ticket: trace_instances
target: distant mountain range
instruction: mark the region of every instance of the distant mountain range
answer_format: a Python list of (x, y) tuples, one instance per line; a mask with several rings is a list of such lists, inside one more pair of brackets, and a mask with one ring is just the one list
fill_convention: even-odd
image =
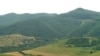
[(5, 15), (1, 15), (0, 18), (0, 33), (1, 37), (3, 35), (20, 34), (27, 36), (34, 36), (36, 39), (38, 43), (50, 43), (60, 39), (70, 38), (81, 37), (95, 37), (99, 38), (100, 36), (100, 12), (98, 12), (87, 10), (82, 8), (78, 8), (76, 9), (71, 11), (67, 13), (59, 14), (49, 14), (45, 13), (31, 14), (25, 13), (27, 14), (20, 14), (10, 13)]

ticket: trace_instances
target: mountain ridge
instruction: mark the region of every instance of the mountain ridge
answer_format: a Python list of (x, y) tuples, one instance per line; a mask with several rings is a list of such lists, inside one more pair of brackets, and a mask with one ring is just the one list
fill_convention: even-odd
[(27, 36), (34, 36), (36, 40), (36, 42), (34, 43), (37, 43), (32, 45), (41, 46), (47, 44), (52, 43), (59, 40), (69, 38), (85, 37), (94, 37), (99, 38), (100, 36), (100, 29), (99, 31), (100, 25), (99, 27), (100, 23), (100, 14), (99, 12), (95, 12), (87, 10), (81, 8), (77, 8), (79, 9), (76, 9), (64, 14), (48, 14), (44, 13), (34, 14), (20, 14), (22, 15), (18, 14), (19, 15), (12, 13), (13, 14), (9, 14), (2, 16), (0, 16), (0, 34), (1, 36), (4, 35), (19, 34)]

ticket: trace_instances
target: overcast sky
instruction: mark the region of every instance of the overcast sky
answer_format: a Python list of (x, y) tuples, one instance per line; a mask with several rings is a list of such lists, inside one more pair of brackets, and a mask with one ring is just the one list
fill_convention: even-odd
[(100, 12), (100, 0), (0, 0), (0, 14), (5, 14), (14, 12), (12, 13), (44, 13), (42, 12), (51, 13), (64, 13), (74, 9), (80, 7), (91, 10), (98, 11)]

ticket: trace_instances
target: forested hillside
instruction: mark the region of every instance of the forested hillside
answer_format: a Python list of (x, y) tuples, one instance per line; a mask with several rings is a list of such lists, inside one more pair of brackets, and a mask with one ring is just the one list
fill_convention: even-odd
[[(96, 29), (99, 29), (99, 23), (100, 15), (99, 17), (100, 13), (99, 12), (89, 11), (91, 10), (87, 10), (80, 8), (78, 8), (74, 10), (67, 13), (59, 14), (60, 15), (54, 14), (48, 14), (44, 13), (36, 14), (19, 14), (19, 15), (14, 13), (8, 14), (1, 16), (0, 17), (0, 22), (1, 20), (0, 25), (2, 26), (6, 26), (2, 28), (1, 26), (0, 35), (10, 34), (14, 34), (12, 33), (17, 34), (15, 33), (20, 34), (18, 33), (29, 36), (43, 37), (48, 38), (48, 37), (53, 38), (64, 37), (68, 35), (69, 37), (69, 35), (74, 36), (81, 36), (81, 37), (85, 35), (86, 37), (86, 35), (90, 36), (92, 35), (96, 37), (97, 36), (98, 38), (98, 35), (96, 35), (98, 30)], [(99, 35), (99, 32), (98, 33)]]
[[(10, 45), (14, 46), (18, 44), (18, 45), (22, 45), (18, 42), (22, 43), (24, 43), (19, 41), (24, 41), (21, 39), (25, 39), (29, 40), (28, 37), (31, 36), (35, 39), (36, 39), (35, 43), (33, 44), (32, 42), (32, 46), (36, 47), (55, 42), (62, 39), (71, 39), (76, 38), (75, 41), (77, 41), (77, 37), (80, 38), (80, 37), (82, 38), (83, 37), (82, 41), (83, 41), (85, 36), (86, 38), (90, 37), (99, 39), (100, 35), (100, 12), (98, 12), (87, 10), (82, 8), (78, 8), (76, 9), (71, 11), (67, 13), (57, 14), (49, 14), (45, 13), (31, 14), (26, 13), (24, 14), (20, 14), (10, 13), (5, 15), (1, 15), (0, 18), (0, 27), (1, 43), (3, 39), (4, 40), (7, 40), (4, 38), (11, 39), (6, 41), (8, 42), (7, 47), (8, 46)], [(27, 37), (22, 38), (18, 38), (19, 39), (17, 42), (16, 37), (17, 36), (9, 37), (10, 34), (12, 36), (12, 34), (20, 34), (24, 36), (29, 36)], [(2, 46), (5, 46), (6, 44), (6, 42), (4, 42)], [(7, 37), (1, 37), (4, 36), (7, 35), (9, 36)], [(26, 42), (23, 44), (23, 45), (27, 43)], [(9, 42), (10, 40), (11, 42), (10, 44)], [(15, 42), (12, 41), (16, 40)], [(29, 44), (31, 45), (31, 43), (28, 43)], [(87, 45), (86, 43), (85, 45)]]

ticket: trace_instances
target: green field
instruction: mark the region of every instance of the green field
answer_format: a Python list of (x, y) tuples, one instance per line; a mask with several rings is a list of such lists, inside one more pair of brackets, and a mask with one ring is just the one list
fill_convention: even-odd
[(64, 55), (73, 56), (84, 56), (91, 55), (90, 51), (95, 51), (90, 48), (85, 47), (87, 48), (80, 47), (67, 47), (63, 44), (65, 44), (65, 41), (60, 41), (60, 42), (52, 44), (45, 46), (34, 49), (32, 50), (35, 51), (47, 53), (55, 54), (61, 56), (66, 56)]
[[(48, 45), (35, 48), (28, 50), (22, 51), (26, 54), (36, 55), (49, 56), (99, 56), (100, 55), (100, 51), (98, 50), (94, 50), (90, 47), (77, 47), (73, 46), (69, 47), (68, 44), (65, 43), (69, 40), (67, 39), (65, 40), (61, 40), (55, 43), (49, 44)], [(17, 52), (9, 52), (4, 54), (0, 54), (0, 56), (23, 56), (23, 54), (20, 54), (22, 53), (15, 51)]]
[(0, 56), (14, 56), (12, 55), (4, 54), (0, 54)]

